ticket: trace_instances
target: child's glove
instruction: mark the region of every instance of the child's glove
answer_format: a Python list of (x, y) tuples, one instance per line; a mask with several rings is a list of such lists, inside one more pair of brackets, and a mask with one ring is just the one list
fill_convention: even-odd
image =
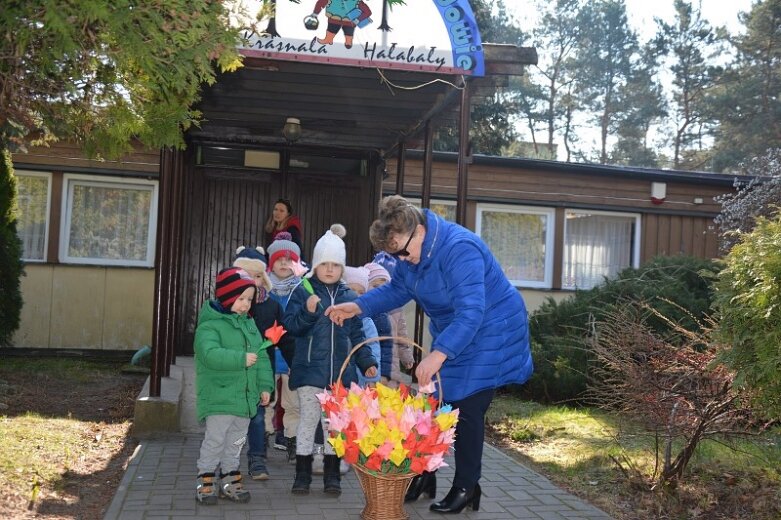
[(257, 361), (257, 354), (253, 353), (247, 353), (246, 356), (246, 367), (250, 367), (254, 365)]

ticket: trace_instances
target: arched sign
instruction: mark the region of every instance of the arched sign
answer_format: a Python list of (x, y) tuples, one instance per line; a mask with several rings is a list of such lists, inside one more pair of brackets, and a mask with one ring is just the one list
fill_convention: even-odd
[(484, 76), (484, 61), (481, 40), (472, 9), (467, 0), (278, 0), (254, 0), (249, 8), (251, 15), (259, 15), (258, 32), (247, 33), (249, 45), (240, 49), (243, 55), (281, 60), (303, 61), (353, 66)]

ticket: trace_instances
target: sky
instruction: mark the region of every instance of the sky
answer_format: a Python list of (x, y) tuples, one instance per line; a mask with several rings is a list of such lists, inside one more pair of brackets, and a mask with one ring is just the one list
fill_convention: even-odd
[[(637, 32), (641, 44), (653, 37), (656, 31), (655, 16), (669, 23), (675, 22), (674, 0), (625, 0), (630, 23)], [(726, 26), (729, 32), (735, 33), (744, 29), (738, 18), (738, 12), (749, 12), (753, 0), (701, 0), (701, 11), (703, 16), (713, 27)], [(534, 28), (537, 9), (534, 0), (504, 0), (510, 14), (515, 16), (523, 30), (528, 33)], [(583, 125), (579, 131), (582, 149), (598, 149), (599, 134), (596, 128)], [(666, 129), (652, 128), (649, 136), (652, 142), (662, 138)], [(559, 135), (557, 138), (559, 160), (565, 160), (565, 150)], [(528, 132), (524, 122), (517, 125), (523, 139), (529, 139)], [(538, 49), (542, 61), (545, 55), (544, 49)], [(692, 0), (692, 4), (696, 6), (696, 0)]]
[[(674, 19), (674, 0), (625, 0), (630, 22), (640, 35), (641, 40), (648, 39), (655, 31), (654, 17), (659, 17), (671, 23)], [(749, 11), (753, 0), (702, 0), (701, 9), (704, 18), (708, 20), (713, 26), (726, 25), (729, 30), (734, 32), (740, 28), (738, 17), (739, 11)], [(527, 13), (533, 13), (537, 10), (533, 0), (505, 0), (508, 11), (514, 14), (520, 19), (528, 18)], [(528, 30), (532, 27), (522, 27)]]

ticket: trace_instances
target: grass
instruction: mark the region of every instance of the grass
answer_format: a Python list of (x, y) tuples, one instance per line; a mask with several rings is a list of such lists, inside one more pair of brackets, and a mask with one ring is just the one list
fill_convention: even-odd
[(0, 489), (4, 490), (4, 500), (0, 502), (0, 518), (20, 518), (27, 514), (60, 515), (75, 518), (97, 518), (111, 495), (99, 496), (83, 490), (113, 484), (121, 476), (125, 457), (131, 447), (128, 441), (134, 399), (144, 379), (142, 375), (124, 375), (121, 363), (68, 358), (0, 357), (0, 402), (5, 403), (0, 412)]
[[(655, 461), (653, 439), (646, 435), (632, 434), (633, 425), (614, 415), (595, 409), (543, 405), (518, 399), (509, 395), (497, 395), (488, 412), (487, 420), (493, 435), (523, 461), (552, 480), (601, 507), (616, 518), (779, 518), (781, 500), (781, 427), (754, 439), (743, 437), (720, 442), (706, 441), (701, 443), (687, 470), (686, 478), (675, 490), (653, 493), (641, 490), (619, 470), (612, 457), (625, 461), (649, 476), (653, 473)], [(733, 517), (713, 504), (721, 504), (722, 509), (736, 511)], [(767, 513), (756, 513), (752, 508), (766, 509)]]
[(32, 412), (24, 415), (13, 417), (0, 417), (0, 486), (13, 485), (17, 487), (31, 485), (35, 478), (47, 482), (55, 482), (63, 471), (67, 471), (83, 453), (83, 449), (88, 443), (84, 437), (82, 421), (70, 419), (57, 419), (42, 417)]

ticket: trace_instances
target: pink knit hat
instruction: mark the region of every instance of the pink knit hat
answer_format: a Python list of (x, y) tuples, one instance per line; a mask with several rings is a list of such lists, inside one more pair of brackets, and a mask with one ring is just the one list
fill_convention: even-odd
[(389, 273), (381, 264), (373, 263), (368, 263), (364, 266), (368, 271), (368, 282), (370, 283), (375, 280), (380, 278), (384, 278), (385, 280), (390, 281), (391, 277)]
[(355, 284), (363, 287), (364, 291), (368, 290), (368, 270), (364, 267), (353, 267), (347, 266), (344, 268), (343, 279), (347, 285)]

